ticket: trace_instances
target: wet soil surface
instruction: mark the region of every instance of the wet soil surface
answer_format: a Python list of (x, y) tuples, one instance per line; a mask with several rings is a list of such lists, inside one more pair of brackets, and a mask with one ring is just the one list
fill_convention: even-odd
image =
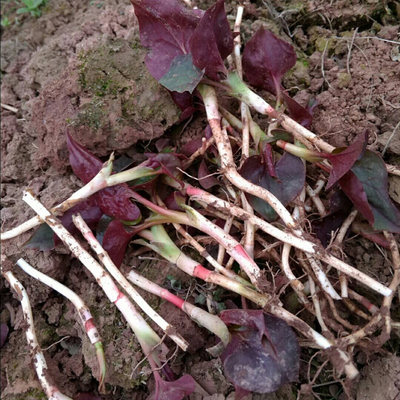
[[(38, 18), (25, 14), (16, 14), (19, 1), (1, 0), (2, 18), (7, 17), (10, 23), (2, 28), (1, 78), (1, 103), (16, 109), (2, 108), (1, 129), (2, 206), (1, 211), (2, 231), (15, 226), (34, 215), (21, 200), (22, 190), (29, 187), (49, 207), (59, 203), (81, 186), (69, 167), (65, 136), (66, 129), (82, 144), (102, 158), (112, 151), (130, 156), (138, 163), (150, 140), (159, 137), (179, 122), (179, 112), (168, 95), (147, 72), (144, 63), (145, 52), (138, 41), (138, 25), (129, 1), (113, 0), (84, 2), (80, 0), (49, 0)], [(399, 30), (400, 6), (398, 2), (309, 0), (302, 2), (273, 0), (252, 2), (247, 7), (242, 27), (245, 41), (261, 26), (270, 29), (295, 46), (298, 56), (296, 65), (283, 82), (297, 101), (305, 105), (311, 100), (319, 102), (314, 115), (313, 131), (335, 146), (347, 146), (357, 134), (368, 129), (370, 147), (379, 153), (385, 148), (385, 161), (395, 164), (400, 162), (400, 131), (391, 135), (400, 120), (400, 63)], [(94, 280), (62, 246), (46, 253), (22, 248), (32, 233), (27, 233), (2, 244), (2, 250), (13, 262), (22, 256), (40, 270), (75, 290), (91, 309), (104, 342), (108, 369), (106, 380), (108, 392), (107, 399), (145, 399), (152, 389), (153, 383), (147, 362), (135, 367), (143, 358), (139, 345), (119, 313), (106, 299)], [(96, 391), (98, 371), (95, 353), (81, 327), (72, 305), (50, 289), (16, 270), (16, 274), (27, 289), (32, 304), (36, 330), (54, 381), (63, 392), (73, 397), (78, 392)], [(153, 296), (142, 294), (158, 312), (175, 325), (191, 346), (188, 353), (176, 352), (170, 365), (177, 374), (190, 373), (202, 387), (190, 398), (220, 400), (234, 397), (233, 388), (223, 375), (220, 361), (209, 356), (204, 349), (214, 344), (212, 338), (184, 315)], [(44, 398), (33, 368), (25, 338), (22, 312), (18, 301), (4, 280), (0, 280), (1, 301), (0, 320), (8, 325), (10, 332), (1, 352), (1, 397), (5, 400)], [(363, 375), (358, 385), (357, 398), (362, 400), (399, 398), (399, 359), (394, 356), (400, 349), (399, 341), (394, 340), (378, 356), (361, 354), (356, 359)], [(161, 285), (171, 288), (171, 275), (179, 285), (179, 289), (193, 301), (200, 291), (212, 292), (213, 288), (203, 287), (166, 263), (155, 259), (141, 260), (129, 252), (124, 261), (124, 266), (133, 266)], [(390, 282), (391, 272), (389, 258), (368, 241), (358, 238), (346, 244), (345, 251), (351, 263), (385, 283)], [(314, 392), (326, 398), (345, 398), (337, 378), (325, 373), (326, 378)], [(295, 399), (300, 385), (292, 385), (272, 395), (253, 395), (254, 399)], [(199, 134), (205, 126), (201, 115), (185, 130), (186, 141)], [(390, 191), (393, 199), (400, 202), (400, 177), (390, 177)], [(308, 352), (305, 358), (300, 384), (307, 383)], [(227, 2), (227, 10), (233, 23), (237, 3)], [(201, 8), (209, 7), (211, 1), (195, 2)], [(167, 344), (173, 352), (174, 344), (167, 340)], [(303, 393), (299, 398), (314, 398)]]

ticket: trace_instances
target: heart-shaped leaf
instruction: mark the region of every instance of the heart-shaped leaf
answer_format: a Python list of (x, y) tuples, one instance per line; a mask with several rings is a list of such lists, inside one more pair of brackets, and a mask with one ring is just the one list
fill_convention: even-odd
[(295, 65), (296, 61), (296, 53), (291, 45), (275, 36), (272, 32), (261, 27), (247, 43), (243, 52), (243, 71), (247, 81), (253, 86), (265, 89), (274, 94), (278, 94), (281, 89), (281, 80), (285, 73)]
[[(288, 203), (296, 198), (304, 186), (305, 178), (305, 167), (301, 159), (290, 154), (285, 153), (275, 165), (276, 178), (272, 177), (268, 172), (268, 168), (262, 156), (252, 156), (245, 161), (240, 171), (241, 175), (247, 180), (268, 190), (272, 193), (286, 206)], [(275, 220), (277, 215), (270, 205), (263, 200), (255, 196), (245, 194), (253, 208), (269, 221)]]
[[(223, 0), (218, 0), (216, 4), (204, 13), (198, 10), (188, 10), (177, 0), (131, 0), (139, 23), (140, 36), (143, 46), (150, 49), (145, 61), (151, 75), (161, 83), (167, 83), (167, 88), (176, 92), (193, 92), (195, 82), (201, 79), (203, 71), (212, 79), (220, 80), (219, 74), (226, 72), (223, 61), (231, 52), (233, 48), (233, 38), (225, 13)], [(192, 78), (181, 80), (176, 88), (171, 82), (178, 68), (181, 75), (185, 67), (189, 70), (183, 74)]]
[(350, 171), (345, 174), (339, 181), (340, 186), (345, 193), (364, 217), (370, 222), (374, 229), (379, 230), (386, 230), (391, 232), (400, 233), (400, 212), (392, 202), (388, 193), (388, 178), (385, 164), (379, 155), (371, 151), (366, 150), (361, 158), (355, 162)]
[(221, 312), (220, 317), (229, 327), (233, 338), (221, 356), (223, 362), (225, 375), (236, 387), (249, 392), (266, 393), (274, 392), (283, 384), (297, 380), (299, 371), (300, 357), (300, 350), (296, 336), (292, 329), (282, 320), (274, 316), (265, 313), (261, 310), (225, 310)]
[(277, 37), (270, 31), (260, 28), (248, 42), (245, 47), (243, 53), (243, 71), (246, 79), (252, 86), (266, 90), (282, 99), (286, 105), (290, 116), (305, 127), (310, 127), (312, 120), (312, 114), (288, 95), (284, 90), (281, 84), (281, 80), (285, 73), (295, 65), (296, 61), (296, 53), (291, 45)]
[(145, 61), (148, 69), (152, 76), (158, 80), (166, 74), (176, 56), (190, 53), (189, 41), (194, 30), (200, 20), (199, 14), (183, 7), (182, 3), (176, 0), (131, 0), (137, 18), (139, 22), (140, 37), (142, 45), (150, 50)]

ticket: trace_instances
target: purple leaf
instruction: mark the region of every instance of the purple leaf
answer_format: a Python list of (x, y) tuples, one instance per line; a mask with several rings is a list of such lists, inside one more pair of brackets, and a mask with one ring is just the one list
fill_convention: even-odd
[(332, 194), (330, 201), (329, 210), (329, 214), (321, 219), (313, 221), (312, 226), (313, 230), (318, 238), (321, 242), (324, 247), (328, 246), (331, 240), (332, 232), (335, 232), (343, 223), (347, 217), (350, 212), (352, 207), (352, 203), (345, 195), (340, 189)]
[(169, 382), (165, 381), (160, 378), (156, 379), (156, 391), (147, 399), (152, 400), (180, 400), (194, 392), (196, 384), (192, 376), (186, 374), (177, 380)]
[[(79, 213), (88, 225), (92, 230), (96, 229), (97, 223), (101, 218), (103, 214), (102, 210), (99, 207), (94, 196), (91, 197), (77, 204), (73, 207), (65, 212), (61, 219), (63, 226), (73, 235), (78, 232), (72, 220), (72, 216)], [(55, 245), (62, 243), (58, 236), (54, 235), (54, 239)]]
[(168, 210), (182, 211), (181, 207), (178, 204), (176, 200), (176, 193), (177, 192), (173, 191), (164, 199), (163, 200), (163, 201)]
[(342, 151), (328, 154), (326, 156), (332, 164), (332, 168), (326, 188), (327, 190), (334, 185), (338, 181), (351, 169), (354, 164), (360, 157), (364, 151), (365, 151), (368, 137), (367, 130), (365, 132), (357, 137), (352, 144)]
[(233, 50), (233, 36), (225, 13), (224, 0), (218, 0), (214, 5), (206, 11), (196, 28), (190, 40), (190, 48), (192, 55), (194, 64), (200, 69), (205, 70), (205, 74), (212, 79), (218, 81), (226, 75), (226, 69), (223, 61)]
[[(210, 78), (220, 80), (220, 73), (225, 74), (226, 70), (223, 61), (231, 52), (233, 48), (233, 37), (225, 13), (223, 0), (219, 0), (216, 4), (204, 13), (194, 10), (189, 10), (183, 7), (179, 1), (175, 0), (158, 1), (154, 0), (131, 0), (138, 18), (141, 41), (143, 46), (150, 49), (145, 61), (150, 72), (154, 78), (167, 84), (167, 88), (183, 93), (192, 91), (201, 78), (204, 71)], [(179, 79), (174, 82), (173, 75), (177, 75)], [(187, 68), (188, 72), (182, 73), (182, 68)], [(193, 63), (189, 59), (190, 55)]]
[(145, 165), (150, 168), (155, 170), (159, 168), (161, 169), (163, 173), (169, 176), (175, 176), (180, 172), (176, 169), (182, 167), (180, 159), (181, 155), (172, 152), (170, 153), (144, 153), (148, 160)]
[(74, 140), (67, 131), (66, 137), (67, 145), (69, 152), (69, 158), (70, 164), (76, 176), (81, 179), (84, 183), (88, 183), (98, 172), (102, 167), (103, 164), (100, 159), (95, 156)]
[(105, 249), (116, 266), (119, 267), (122, 263), (125, 253), (127, 247), (133, 235), (126, 230), (124, 225), (118, 220), (112, 220), (109, 224), (105, 231), (102, 244), (104, 249)]
[(139, 22), (140, 36), (141, 42), (143, 46), (148, 48), (149, 52), (146, 57), (146, 66), (153, 77), (158, 80), (167, 73), (172, 63), (176, 56), (190, 53), (189, 41), (194, 30), (200, 20), (199, 16), (194, 12), (183, 7), (182, 3), (176, 0), (131, 0), (137, 17)]
[(310, 128), (312, 121), (312, 117), (311, 112), (302, 106), (296, 101), (289, 96), (283, 89), (281, 93), (283, 101), (286, 105), (289, 115), (296, 121), (305, 127)]
[(288, 95), (284, 90), (281, 84), (281, 80), (285, 73), (295, 65), (296, 61), (296, 54), (292, 46), (288, 43), (278, 38), (270, 31), (260, 28), (252, 38), (247, 43), (243, 52), (243, 69), (246, 80), (254, 87), (261, 88), (266, 90), (282, 99), (286, 105), (290, 116), (305, 127), (310, 127), (312, 120), (312, 115), (307, 109), (303, 107)]
[(179, 93), (177, 92), (170, 92), (171, 97), (175, 103), (180, 109), (182, 112), (180, 117), (180, 121), (182, 121), (190, 117), (194, 113), (196, 109), (194, 105), (193, 96), (188, 92)]
[(300, 360), (300, 351), (296, 336), (292, 329), (282, 320), (274, 316), (265, 313), (261, 310), (225, 310), (221, 312), (220, 317), (226, 324), (230, 325), (232, 339), (221, 356), (224, 366), (225, 375), (236, 387), (249, 392), (266, 393), (274, 392), (283, 384), (297, 380), (298, 376)]
[[(131, 200), (131, 195), (132, 191), (127, 184), (122, 184), (106, 188), (93, 195), (97, 205), (101, 209), (104, 214), (111, 216), (115, 218), (130, 221), (137, 221), (140, 217), (140, 210)], [(99, 159), (79, 144), (67, 133), (67, 144), (69, 152), (69, 158), (71, 166), (74, 172), (84, 183), (88, 183), (99, 171), (104, 163)]]
[(385, 230), (396, 233), (400, 233), (400, 212), (392, 202), (388, 193), (388, 178), (385, 164), (380, 156), (368, 150), (366, 150), (361, 158), (355, 162), (351, 169), (339, 181), (341, 188), (354, 204), (359, 211), (370, 223), (375, 230)]
[(246, 78), (249, 83), (256, 87), (262, 88), (274, 94), (278, 94), (281, 90), (281, 79), (286, 72), (295, 65), (296, 59), (296, 53), (291, 45), (275, 36), (273, 33), (261, 27), (245, 46), (243, 53), (243, 71)]
[(211, 176), (206, 163), (204, 159), (203, 158), (199, 166), (198, 174), (199, 182), (202, 187), (207, 190), (213, 187), (214, 186), (219, 185), (219, 181), (212, 175)]
[(0, 348), (2, 348), (7, 339), (9, 333), (9, 329), (7, 324), (5, 323), (1, 323), (0, 326)]
[(141, 216), (140, 210), (132, 201), (132, 190), (125, 184), (120, 184), (115, 186), (104, 189), (94, 195), (99, 206), (103, 213), (114, 218), (129, 221), (137, 221)]
[(371, 225), (374, 223), (374, 216), (370, 206), (368, 202), (367, 196), (364, 190), (363, 186), (356, 176), (352, 171), (348, 171), (339, 181), (339, 184), (341, 188), (346, 195), (352, 202), (359, 212), (369, 221)]
[[(272, 192), (285, 206), (291, 201), (295, 199), (303, 188), (305, 180), (305, 167), (303, 163), (298, 157), (285, 153), (275, 165), (275, 171), (277, 178), (272, 177), (269, 173), (268, 168), (262, 156), (252, 156), (245, 161), (240, 171), (241, 175), (246, 179)], [(260, 198), (245, 194), (253, 208), (269, 221), (276, 219), (277, 215), (270, 205)]]

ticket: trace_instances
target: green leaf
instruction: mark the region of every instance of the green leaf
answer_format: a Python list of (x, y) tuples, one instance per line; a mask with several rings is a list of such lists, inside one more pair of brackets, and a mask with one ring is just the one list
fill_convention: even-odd
[(392, 232), (400, 233), (400, 212), (392, 202), (388, 193), (388, 177), (385, 165), (381, 157), (373, 152), (367, 150), (364, 154), (362, 158), (355, 163), (351, 170), (356, 176), (361, 183), (365, 192), (374, 216), (374, 222), (373, 227), (378, 230), (386, 230)]
[(30, 11), (30, 9), (23, 7), (25, 8), (21, 8), (17, 9), (16, 13), (19, 14), (21, 14), (26, 13)]
[(293, 139), (292, 138), (291, 134), (287, 131), (280, 129), (275, 129), (271, 131), (272, 136), (263, 139), (263, 143), (274, 143), (279, 140), (283, 140), (289, 142)]
[(55, 245), (54, 240), (54, 234), (51, 228), (46, 224), (42, 224), (35, 232), (25, 245), (25, 248), (33, 249), (37, 249), (41, 251), (45, 251), (53, 249)]
[(177, 55), (172, 62), (170, 68), (167, 73), (160, 78), (159, 83), (161, 84), (169, 90), (181, 93), (188, 91), (188, 92), (192, 93), (203, 77), (204, 71), (202, 71), (193, 64), (192, 58), (191, 54)]

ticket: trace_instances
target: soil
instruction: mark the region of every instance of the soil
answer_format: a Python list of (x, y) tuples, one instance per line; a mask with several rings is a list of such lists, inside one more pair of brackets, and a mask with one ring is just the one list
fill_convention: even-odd
[[(175, 126), (179, 127), (179, 112), (167, 93), (148, 73), (144, 64), (145, 51), (141, 48), (138, 37), (138, 24), (128, 0), (83, 1), (79, 0), (49, 0), (38, 18), (25, 14), (17, 14), (18, 0), (1, 0), (3, 19), (6, 15), (11, 24), (2, 28), (1, 78), (1, 103), (17, 108), (16, 112), (2, 108), (1, 129), (2, 206), (1, 211), (2, 231), (15, 226), (34, 215), (21, 200), (22, 189), (30, 187), (48, 207), (58, 204), (81, 186), (69, 167), (65, 136), (67, 130), (78, 141), (101, 158), (112, 152), (129, 155), (135, 162), (140, 161), (151, 140), (159, 137), (166, 131), (175, 138)], [(400, 74), (399, 33), (400, 4), (396, 1), (358, 0), (347, 1), (309, 0), (301, 2), (290, 0), (255, 1), (248, 5), (242, 26), (246, 41), (261, 25), (271, 29), (293, 45), (298, 55), (296, 66), (284, 79), (284, 84), (297, 101), (305, 105), (311, 100), (318, 102), (313, 121), (313, 131), (335, 146), (347, 146), (356, 135), (368, 129), (370, 147), (379, 153), (385, 148), (385, 161), (393, 164), (400, 163), (400, 130), (392, 134), (400, 119)], [(109, 303), (92, 278), (61, 245), (49, 253), (22, 248), (32, 233), (27, 233), (2, 244), (2, 250), (13, 262), (22, 256), (42, 271), (75, 290), (91, 309), (104, 343), (108, 370), (106, 380), (108, 392), (107, 399), (146, 399), (153, 386), (150, 370), (145, 362), (134, 368), (143, 358), (139, 344), (114, 306)], [(31, 300), (37, 335), (46, 357), (54, 381), (63, 392), (73, 397), (79, 392), (96, 391), (97, 364), (94, 352), (70, 304), (50, 289), (15, 269), (15, 273), (27, 289)], [(159, 313), (174, 324), (190, 344), (188, 353), (177, 352), (170, 365), (177, 374), (190, 373), (201, 386), (190, 398), (214, 400), (234, 399), (233, 387), (224, 377), (220, 361), (209, 356), (205, 349), (213, 345), (213, 338), (170, 305), (144, 293), (142, 294)], [(1, 351), (1, 397), (5, 400), (40, 399), (44, 397), (34, 371), (24, 336), (24, 324), (19, 302), (4, 280), (0, 280), (2, 302), (0, 317), (10, 328), (8, 339)], [(357, 400), (392, 399), (400, 398), (400, 373), (399, 358), (394, 355), (371, 360), (360, 352), (357, 361), (363, 375), (355, 391)], [(345, 251), (351, 263), (385, 283), (390, 282), (391, 272), (388, 257), (367, 240), (358, 238), (346, 244)], [(141, 260), (131, 251), (125, 256), (124, 267), (133, 265), (150, 279), (167, 287), (171, 285), (170, 275), (179, 283), (181, 291), (194, 301), (197, 283), (163, 261)], [(339, 399), (345, 398), (336, 379), (327, 373), (314, 392), (326, 398)], [(253, 395), (253, 399), (294, 400), (301, 384), (307, 383), (306, 373), (302, 373), (299, 385), (289, 385), (270, 395)], [(186, 129), (182, 143), (197, 137), (205, 126), (201, 115)], [(400, 203), (400, 177), (390, 177), (390, 195)], [(393, 338), (384, 350), (399, 355), (399, 341)], [(236, 3), (227, 0), (227, 11), (233, 24)], [(208, 7), (213, 1), (193, 1), (202, 9)], [(300, 398), (313, 398), (312, 394), (299, 394)], [(173, 343), (166, 339), (166, 344), (173, 350)]]

